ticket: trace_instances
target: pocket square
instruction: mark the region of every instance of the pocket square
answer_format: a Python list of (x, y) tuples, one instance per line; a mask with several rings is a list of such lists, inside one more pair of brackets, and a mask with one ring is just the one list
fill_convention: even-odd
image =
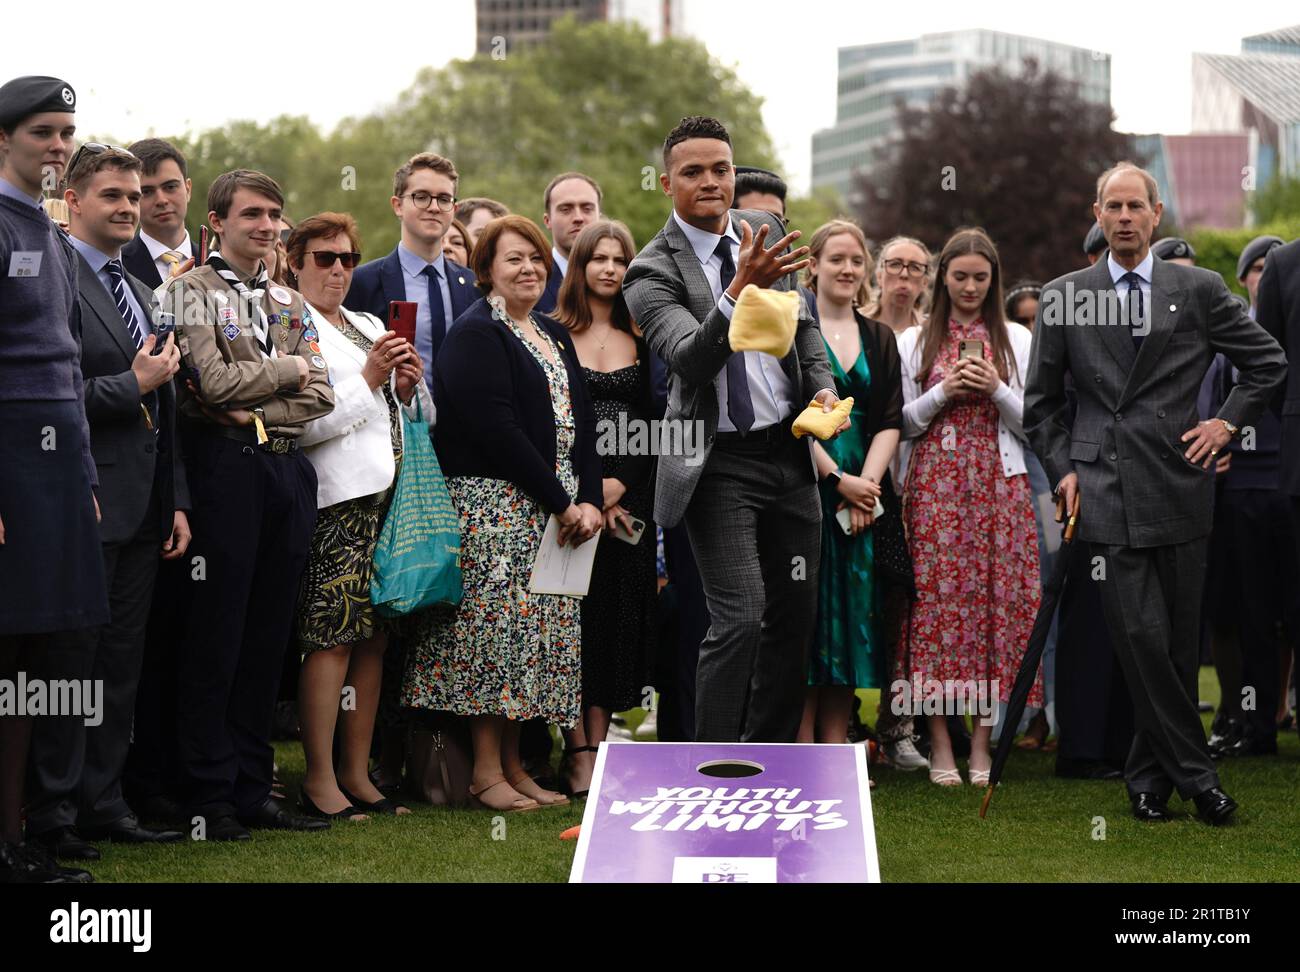
[(788, 354), (793, 344), (798, 324), (800, 297), (796, 291), (776, 291), (759, 288), (751, 284), (743, 289), (732, 314), (729, 331), (730, 348), (734, 351), (761, 351), (782, 359)]
[(815, 400), (797, 417), (792, 427), (793, 434), (797, 438), (810, 434), (823, 441), (831, 438), (849, 416), (855, 400), (850, 397), (840, 400), (831, 412), (824, 412), (821, 403)]

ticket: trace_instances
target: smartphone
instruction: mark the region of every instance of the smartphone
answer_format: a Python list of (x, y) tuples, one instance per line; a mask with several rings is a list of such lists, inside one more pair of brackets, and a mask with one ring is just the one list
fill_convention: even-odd
[(617, 524), (613, 532), (613, 536), (618, 539), (631, 545), (635, 545), (639, 543), (646, 527), (645, 522), (635, 517), (630, 517), (633, 531), (631, 535), (627, 534), (621, 522)]
[(846, 507), (836, 512), (836, 519), (840, 527), (845, 535), (852, 535), (851, 524), (851, 513), (850, 508)]
[(958, 360), (969, 359), (967, 358), (980, 359), (984, 358), (984, 345), (982, 340), (976, 339), (961, 339), (959, 346), (959, 351)]
[(414, 347), (416, 338), (416, 319), (418, 306), (415, 302), (407, 301), (390, 301), (388, 328), (395, 333)]
[(154, 331), (156, 340), (151, 355), (157, 355), (161, 353), (165, 345), (168, 336), (174, 334), (176, 327), (174, 314), (160, 311), (157, 315)]

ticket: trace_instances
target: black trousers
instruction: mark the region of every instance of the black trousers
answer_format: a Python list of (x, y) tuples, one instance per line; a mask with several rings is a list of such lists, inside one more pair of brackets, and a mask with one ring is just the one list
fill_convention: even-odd
[(1092, 579), (1092, 563), (1086, 548), (1074, 552), (1059, 610), (1055, 689), (1055, 711), (1060, 730), (1058, 757), (1074, 761), (1100, 761), (1122, 769), (1132, 745), (1134, 734), (1133, 704), (1107, 628), (1101, 596), (1100, 582)]
[(696, 741), (794, 742), (802, 718), (805, 666), (815, 620), (821, 534), (821, 506), (806, 442), (791, 436), (787, 422), (768, 435), (753, 433), (743, 439), (718, 437), (687, 510), (686, 523), (699, 568), (711, 621), (707, 636), (700, 648), (696, 687)]
[(192, 600), (179, 655), (177, 731), (183, 802), (192, 813), (207, 816), (250, 813), (270, 796), (274, 754), (270, 738), (279, 680), (316, 518), (317, 479), (312, 465), (299, 451), (277, 455), (218, 436), (194, 432), (187, 437), (186, 450), (192, 505)]
[(657, 724), (657, 739), (666, 742), (693, 741), (695, 736), (696, 679), (701, 645), (708, 632), (709, 616), (703, 586), (686, 526), (681, 523), (664, 531), (664, 553), (669, 582), (661, 594), (661, 606), (672, 611), (672, 623), (666, 628), (671, 637), (660, 638), (658, 649), (659, 663), (656, 668), (660, 697)]
[(1242, 668), (1241, 685), (1234, 690), (1247, 690), (1236, 701), (1249, 734), (1264, 741), (1277, 738), (1276, 714), (1280, 694), (1288, 691), (1278, 678), (1278, 626), (1292, 645), (1296, 645), (1300, 615), (1300, 575), (1297, 556), (1297, 534), (1291, 498), (1273, 490), (1223, 490), (1219, 495), (1219, 509), (1229, 540), (1225, 546), (1227, 590), (1212, 595), (1225, 597), (1232, 610), (1220, 612), (1238, 629)]
[(111, 621), (102, 627), (83, 632), (80, 637), (59, 640), (49, 653), (49, 677), (89, 682), (99, 694), (99, 709), (92, 718), (70, 715), (36, 719), (29, 759), (28, 829), (37, 834), (60, 826), (105, 827), (132, 814), (122, 793), (122, 775), (131, 738), (135, 702), (144, 651), (145, 633), (160, 557), (161, 541), (156, 497), (149, 505), (141, 527), (130, 540), (101, 546)]
[(1145, 792), (1167, 798), (1174, 789), (1186, 800), (1219, 783), (1197, 707), (1199, 655), (1200, 607), (1206, 564), (1206, 537), (1182, 543), (1146, 548), (1092, 544), (1092, 555), (1103, 558), (1107, 576), (1099, 584), (1108, 628), (1133, 696), (1137, 731), (1124, 769), (1130, 794)]

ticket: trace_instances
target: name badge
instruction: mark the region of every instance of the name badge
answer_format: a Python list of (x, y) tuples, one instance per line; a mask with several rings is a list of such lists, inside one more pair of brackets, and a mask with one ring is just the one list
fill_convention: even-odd
[(43, 251), (13, 251), (8, 271), (8, 277), (38, 277), (43, 256)]

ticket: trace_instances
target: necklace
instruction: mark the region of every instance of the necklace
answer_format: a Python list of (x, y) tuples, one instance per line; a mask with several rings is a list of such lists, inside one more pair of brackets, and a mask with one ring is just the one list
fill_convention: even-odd
[(596, 338), (599, 347), (602, 352), (606, 349), (606, 345), (614, 330), (614, 326), (611, 324), (606, 326), (604, 334), (604, 339)]

